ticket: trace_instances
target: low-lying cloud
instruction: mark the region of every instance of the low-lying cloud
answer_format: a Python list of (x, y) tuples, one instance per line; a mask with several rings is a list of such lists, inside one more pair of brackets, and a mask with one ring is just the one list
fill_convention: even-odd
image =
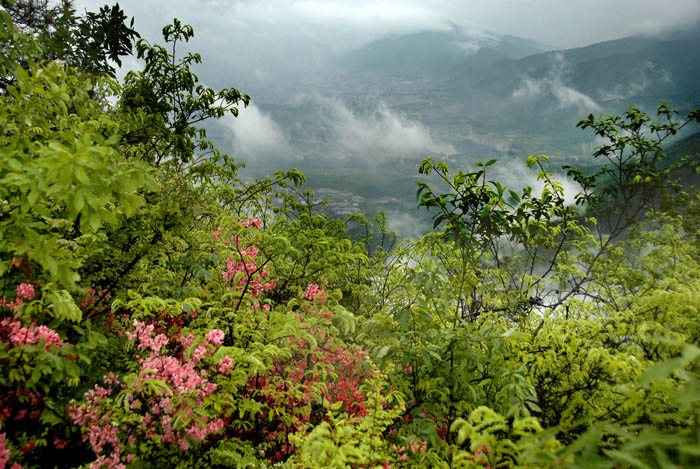
[(350, 151), (370, 152), (390, 156), (406, 156), (425, 152), (456, 153), (452, 145), (439, 142), (433, 139), (429, 130), (420, 123), (409, 119), (390, 110), (385, 104), (380, 102), (375, 109), (366, 114), (355, 113), (339, 100), (331, 100), (329, 104), (334, 117), (336, 135), (341, 146)]
[(623, 84), (618, 84), (611, 90), (599, 90), (598, 93), (602, 101), (619, 100), (627, 100), (638, 95), (651, 86), (662, 83), (668, 84), (672, 82), (668, 71), (651, 61), (647, 61), (643, 65), (637, 72), (638, 80)]
[(431, 222), (426, 221), (425, 217), (420, 217), (411, 213), (400, 211), (392, 210), (386, 212), (388, 226), (389, 230), (394, 231), (404, 238), (409, 238), (413, 240), (416, 240), (421, 238), (428, 233), (431, 232), (433, 227)]
[(479, 51), (482, 46), (478, 42), (474, 41), (462, 41), (456, 43), (458, 47), (465, 51), (465, 55), (472, 55)]
[(554, 97), (559, 107), (575, 107), (579, 110), (585, 112), (597, 112), (601, 110), (600, 105), (591, 97), (565, 84), (565, 79), (569, 69), (569, 65), (561, 53), (557, 54), (553, 54), (554, 62), (546, 77), (539, 79), (534, 79), (530, 77), (523, 78), (520, 86), (512, 92), (512, 97), (516, 99), (533, 98), (548, 96)]
[[(534, 196), (539, 196), (545, 188), (546, 181), (537, 179), (538, 171), (528, 167), (523, 161), (515, 160), (511, 160), (506, 162), (499, 162), (489, 168), (491, 174), (490, 179), (496, 180), (510, 189), (519, 192), (526, 187), (532, 187)], [(568, 206), (574, 205), (576, 196), (581, 191), (581, 187), (575, 182), (565, 177), (564, 175), (553, 172), (551, 176), (553, 180), (559, 182), (563, 186), (565, 204)]]
[(230, 131), (232, 142), (232, 149), (235, 154), (247, 158), (252, 158), (263, 156), (275, 155), (276, 153), (289, 151), (289, 142), (279, 125), (272, 119), (270, 115), (260, 110), (256, 105), (251, 103), (246, 109), (240, 108), (238, 117), (227, 116), (220, 121), (223, 126)]
[(238, 118), (228, 117), (221, 121), (228, 134), (234, 154), (249, 160), (277, 158), (297, 158), (300, 154), (333, 161), (350, 158), (354, 161), (367, 163), (378, 162), (386, 158), (404, 158), (438, 153), (453, 154), (457, 152), (451, 144), (440, 141), (432, 136), (430, 130), (422, 124), (392, 110), (381, 101), (361, 110), (339, 99), (315, 95), (298, 95), (286, 106), (298, 117), (292, 121), (262, 110), (253, 103), (245, 109), (241, 109)]
[(294, 106), (298, 106), (298, 112), (304, 114), (297, 123), (299, 138), (305, 138), (309, 135), (317, 136), (313, 144), (324, 148), (326, 158), (339, 159), (350, 158), (370, 162), (388, 158), (400, 158), (435, 153), (454, 154), (456, 149), (450, 144), (443, 142), (433, 136), (429, 128), (417, 121), (410, 119), (401, 113), (391, 109), (381, 100), (367, 103), (347, 102), (337, 98), (331, 98), (317, 94), (307, 95), (296, 95)]

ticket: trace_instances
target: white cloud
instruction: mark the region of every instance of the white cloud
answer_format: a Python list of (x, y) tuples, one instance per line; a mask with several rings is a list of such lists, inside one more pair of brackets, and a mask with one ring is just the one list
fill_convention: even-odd
[(534, 96), (539, 96), (543, 94), (546, 83), (545, 80), (534, 80), (526, 77), (522, 81), (521, 86), (515, 90), (512, 94), (512, 98), (522, 98)]
[[(490, 178), (497, 180), (510, 189), (519, 192), (526, 187), (532, 187), (534, 196), (539, 196), (545, 187), (545, 180), (537, 180), (538, 170), (529, 168), (523, 161), (515, 160), (511, 160), (506, 162), (500, 161), (490, 168), (491, 174)], [(581, 191), (581, 187), (575, 182), (566, 178), (564, 175), (554, 172), (551, 176), (554, 181), (558, 181), (563, 186), (565, 205), (570, 206), (575, 205), (575, 196)]]
[[(672, 28), (695, 25), (700, 19), (700, 3), (696, 0), (675, 0), (660, 7), (658, 0), (566, 0), (444, 0), (147, 0), (121, 0), (120, 4), (129, 15), (135, 15), (137, 28), (141, 31), (156, 31), (176, 17), (201, 29), (197, 32), (228, 38), (241, 34), (249, 37), (264, 31), (279, 37), (312, 35), (316, 40), (330, 40), (335, 44), (355, 45), (384, 35), (426, 29), (444, 28), (447, 20), (462, 25), (472, 25), (504, 34), (519, 35), (562, 47), (573, 47), (640, 33), (652, 34)], [(76, 8), (97, 10), (105, 0), (76, 0)]]
[(638, 72), (638, 80), (630, 83), (616, 85), (613, 90), (597, 90), (601, 100), (605, 101), (612, 100), (627, 100), (632, 97), (636, 96), (653, 84), (662, 83), (671, 83), (672, 81), (668, 72), (651, 61), (647, 61)]
[(467, 55), (472, 55), (476, 53), (481, 47), (481, 46), (478, 42), (474, 41), (464, 41), (462, 42), (458, 42), (457, 45), (465, 51)]
[(376, 107), (365, 113), (354, 112), (344, 103), (338, 100), (316, 96), (316, 100), (327, 110), (333, 126), (336, 140), (344, 150), (363, 155), (406, 156), (429, 152), (448, 153), (456, 153), (452, 145), (436, 141), (431, 135), (429, 130), (420, 123), (409, 119), (390, 110), (383, 102), (379, 102)]
[[(317, 156), (335, 159), (353, 158), (370, 163), (382, 158), (407, 157), (432, 153), (455, 153), (454, 146), (435, 140), (425, 126), (389, 109), (384, 103), (380, 102), (362, 112), (352, 110), (345, 102), (316, 94), (312, 95), (297, 95), (290, 104), (292, 108), (303, 105), (294, 112), (308, 112), (309, 103), (316, 114), (309, 120), (297, 121), (301, 138), (307, 138), (311, 135), (322, 135), (321, 140), (311, 144), (311, 148), (322, 145), (315, 150), (323, 152)], [(238, 118), (226, 117), (221, 122), (230, 133), (234, 154), (246, 159), (265, 157), (288, 157), (296, 155), (298, 148), (307, 148), (308, 143), (296, 141), (275, 121), (274, 115), (264, 112), (252, 103), (245, 109), (241, 109)], [(303, 125), (313, 125), (313, 129), (303, 129)]]
[(518, 99), (533, 97), (539, 97), (550, 95), (554, 97), (560, 107), (568, 107), (573, 106), (584, 112), (600, 111), (601, 107), (594, 99), (579, 91), (565, 84), (565, 78), (569, 67), (562, 54), (558, 53), (553, 55), (554, 62), (549, 71), (546, 77), (538, 80), (528, 77), (523, 78), (520, 87), (513, 91), (512, 97)]
[(258, 156), (273, 155), (278, 152), (289, 152), (290, 144), (280, 128), (268, 114), (262, 111), (258, 107), (251, 103), (246, 109), (240, 108), (238, 117), (227, 116), (219, 121), (223, 125), (231, 132), (234, 154), (247, 158), (254, 158)]
[(600, 111), (601, 107), (590, 97), (572, 88), (559, 83), (554, 83), (551, 88), (551, 92), (557, 99), (561, 107), (573, 106), (585, 111)]
[(432, 223), (428, 222), (424, 219), (419, 218), (411, 213), (402, 212), (402, 211), (391, 210), (386, 213), (389, 230), (394, 231), (405, 238), (411, 238), (413, 241), (419, 239), (432, 230)]

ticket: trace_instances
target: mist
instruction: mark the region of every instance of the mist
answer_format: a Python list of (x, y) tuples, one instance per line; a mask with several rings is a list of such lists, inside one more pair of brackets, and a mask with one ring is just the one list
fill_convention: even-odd
[(583, 113), (590, 112), (599, 112), (602, 108), (593, 98), (565, 84), (566, 78), (572, 68), (561, 53), (556, 53), (552, 55), (554, 62), (549, 69), (546, 77), (539, 80), (527, 77), (524, 78), (520, 86), (512, 94), (513, 99), (534, 98), (539, 98), (545, 96), (550, 96), (555, 98), (559, 107), (574, 107), (578, 111)]
[[(591, 153), (598, 142), (592, 132), (578, 130), (575, 123), (589, 115), (622, 114), (633, 104), (652, 112), (662, 101), (686, 113), (700, 94), (700, 1), (680, 0), (662, 9), (653, 0), (475, 0), (467, 3), (455, 0), (345, 0), (175, 0), (145, 2), (121, 1), (126, 13), (135, 17), (135, 26), (150, 43), (161, 42), (160, 28), (176, 17), (195, 28), (195, 36), (188, 44), (178, 44), (178, 56), (190, 51), (200, 52), (204, 62), (193, 67), (202, 82), (216, 88), (233, 86), (252, 97), (251, 104), (234, 117), (206, 123), (213, 142), (239, 161), (249, 162), (246, 171), (258, 177), (295, 166), (307, 175), (307, 188), (325, 193), (333, 202), (327, 207), (329, 217), (386, 210), (391, 228), (415, 238), (432, 228), (415, 210), (417, 167), (425, 157), (447, 161), (454, 170), (472, 168), (475, 162), (496, 158), (502, 160), (491, 169), (491, 176), (517, 191), (528, 185), (538, 194), (545, 184), (523, 162), (531, 153), (552, 156), (548, 167), (563, 184), (567, 204), (572, 203), (579, 188), (558, 170), (564, 163), (595, 167)], [(130, 68), (140, 68), (139, 60), (128, 58), (123, 62)], [(96, 2), (80, 1), (76, 5), (94, 9)]]
[(290, 143), (277, 123), (266, 113), (261, 110), (252, 102), (248, 107), (239, 109), (238, 118), (228, 115), (223, 118), (219, 122), (228, 132), (232, 142), (232, 146), (228, 149), (231, 153), (241, 156), (246, 159), (254, 159), (258, 157), (268, 157), (288, 153), (290, 149)]

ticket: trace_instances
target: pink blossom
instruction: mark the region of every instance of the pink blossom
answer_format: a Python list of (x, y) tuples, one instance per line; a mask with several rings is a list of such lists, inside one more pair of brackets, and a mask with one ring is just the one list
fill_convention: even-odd
[(46, 350), (49, 350), (49, 345), (54, 345), (61, 349), (62, 341), (57, 332), (45, 326), (38, 326), (31, 325), (28, 327), (22, 327), (20, 322), (16, 319), (12, 321), (7, 317), (0, 322), (0, 326), (5, 327), (9, 327), (9, 333), (10, 341), (13, 346), (17, 347), (24, 344), (31, 345), (35, 345), (44, 339)]
[(226, 373), (232, 369), (232, 361), (230, 357), (229, 356), (225, 356), (220, 360), (219, 365), (219, 371), (222, 375)]
[(323, 289), (320, 289), (319, 286), (313, 283), (310, 283), (307, 288), (303, 296), (308, 300), (312, 301), (317, 299), (321, 302), (325, 301), (326, 297), (323, 293)]
[(256, 218), (251, 219), (253, 220), (245, 220), (241, 223), (245, 228), (252, 226), (255, 228), (260, 228), (261, 224), (260, 220)]
[(9, 461), (10, 457), (10, 451), (7, 447), (6, 438), (6, 433), (0, 433), (0, 468), (4, 468)]
[(180, 337), (180, 342), (183, 348), (187, 349), (188, 348), (194, 343), (195, 339), (195, 338), (194, 334), (188, 334)]
[(25, 300), (31, 300), (35, 294), (33, 285), (26, 283), (22, 283), (17, 286), (17, 296)]
[(207, 341), (213, 345), (218, 346), (222, 344), (225, 336), (224, 332), (218, 329), (213, 329), (206, 335)]
[(182, 451), (187, 451), (189, 448), (189, 443), (186, 438), (179, 438), (177, 441), (177, 442), (179, 446)]
[(163, 347), (168, 345), (169, 341), (167, 337), (163, 334), (158, 334), (154, 337), (151, 337), (154, 331), (155, 326), (152, 324), (147, 324), (134, 320), (133, 325), (135, 330), (134, 332), (126, 331), (127, 338), (131, 341), (138, 339), (138, 350), (150, 349), (157, 354)]
[(150, 348), (156, 353), (158, 353), (162, 347), (166, 346), (169, 342), (167, 337), (163, 334), (158, 334), (153, 339), (150, 344)]
[(199, 361), (205, 356), (208, 354), (208, 350), (205, 344), (201, 343), (192, 353), (191, 358), (194, 362), (198, 362)]

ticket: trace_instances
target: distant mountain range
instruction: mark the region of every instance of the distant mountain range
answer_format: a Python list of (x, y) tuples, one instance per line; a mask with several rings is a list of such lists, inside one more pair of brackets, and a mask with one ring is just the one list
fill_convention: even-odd
[(380, 76), (400, 77), (404, 79), (432, 78), (441, 79), (463, 67), (485, 67), (504, 59), (517, 59), (548, 50), (548, 47), (531, 40), (511, 36), (473, 30), (469, 31), (451, 23), (451, 31), (425, 31), (380, 39), (336, 58), (335, 65), (344, 70), (359, 75), (376, 74)]
[[(379, 39), (359, 48), (336, 55), (320, 53), (325, 59), (305, 76), (271, 80), (269, 90), (262, 85), (253, 97), (260, 126), (241, 127), (234, 138), (225, 131), (215, 132), (216, 138), (262, 173), (282, 165), (296, 166), (307, 174), (311, 187), (331, 187), (363, 196), (368, 200), (395, 196), (404, 203), (398, 210), (416, 206), (412, 196), (418, 161), (428, 155), (448, 159), (453, 166), (465, 166), (494, 157), (508, 161), (521, 161), (531, 154), (548, 154), (554, 168), (574, 160), (587, 165), (596, 144), (593, 134), (576, 129), (576, 122), (590, 114), (621, 114), (633, 104), (652, 114), (663, 100), (683, 113), (700, 104), (700, 28), (657, 36), (634, 36), (567, 50), (555, 50), (531, 40), (453, 26), (447, 30), (418, 32)], [(238, 120), (246, 119), (246, 110)]]
[(567, 50), (546, 50), (546, 46), (531, 40), (490, 33), (467, 31), (454, 25), (450, 31), (426, 31), (378, 40), (338, 57), (333, 64), (339, 77), (333, 81), (340, 91), (345, 83), (353, 83), (342, 95), (352, 100), (352, 89), (364, 89), (375, 99), (380, 99), (391, 108), (421, 123), (452, 145), (483, 150), (483, 145), (497, 140), (515, 153), (552, 151), (564, 157), (575, 150), (578, 154), (591, 137), (575, 129), (576, 122), (588, 114), (619, 114), (634, 103), (651, 113), (664, 100), (682, 112), (700, 104), (700, 28), (656, 37), (634, 36)]

